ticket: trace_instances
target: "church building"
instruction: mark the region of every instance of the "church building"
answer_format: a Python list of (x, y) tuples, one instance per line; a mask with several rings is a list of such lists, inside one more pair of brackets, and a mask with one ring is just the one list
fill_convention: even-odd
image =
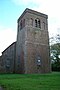
[(27, 8), (18, 19), (17, 23), (18, 23), (17, 35), (16, 48), (16, 53), (15, 68), (15, 72), (18, 73), (22, 73), (26, 74), (33, 73), (45, 73), (50, 72), (51, 68), (50, 64), (50, 60), (49, 45), (49, 40), (48, 25), (48, 15), (32, 10)]
[(0, 58), (0, 73), (14, 73), (29, 74), (38, 73), (36, 74), (43, 73), (47, 73), (51, 71), (50, 53), (49, 42), (48, 24), (48, 15), (42, 13), (26, 8), (25, 10), (19, 18), (18, 17), (17, 24), (18, 22), (17, 31), (17, 38), (16, 42), (14, 42), (9, 46), (2, 52), (2, 56)]

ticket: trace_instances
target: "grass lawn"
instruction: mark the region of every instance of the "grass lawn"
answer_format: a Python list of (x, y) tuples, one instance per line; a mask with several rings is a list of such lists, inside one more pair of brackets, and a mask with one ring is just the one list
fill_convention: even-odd
[(46, 74), (0, 74), (0, 87), (1, 85), (4, 89), (5, 90), (60, 90), (60, 72), (52, 72), (54, 73)]

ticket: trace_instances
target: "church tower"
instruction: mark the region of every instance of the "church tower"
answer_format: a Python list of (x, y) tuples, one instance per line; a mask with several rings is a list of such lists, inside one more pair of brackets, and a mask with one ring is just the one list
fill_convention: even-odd
[(49, 42), (48, 27), (48, 16), (42, 13), (32, 10), (27, 8), (26, 10), (25, 8), (25, 10), (19, 18), (18, 21), (18, 27), (17, 36), (16, 51), (16, 72), (19, 73), (45, 73), (50, 72), (50, 62), (49, 47)]

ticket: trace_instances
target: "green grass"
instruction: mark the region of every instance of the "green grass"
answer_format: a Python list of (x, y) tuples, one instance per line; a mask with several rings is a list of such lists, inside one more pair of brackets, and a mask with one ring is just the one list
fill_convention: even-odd
[(0, 74), (0, 87), (1, 85), (4, 89), (5, 90), (60, 90), (60, 72), (56, 72), (54, 73), (55, 72), (48, 74)]

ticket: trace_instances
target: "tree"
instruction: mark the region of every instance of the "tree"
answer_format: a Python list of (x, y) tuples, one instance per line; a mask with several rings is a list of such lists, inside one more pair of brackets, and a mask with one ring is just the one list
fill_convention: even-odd
[(55, 36), (50, 38), (50, 44), (60, 43), (60, 34), (59, 34), (55, 35)]
[[(54, 41), (54, 43), (53, 44), (51, 44), (51, 46), (50, 46), (50, 52), (51, 52), (52, 70), (54, 70), (54, 71), (60, 71), (60, 35), (58, 35), (56, 37), (52, 38), (52, 41)], [(54, 40), (55, 40), (55, 41)]]

